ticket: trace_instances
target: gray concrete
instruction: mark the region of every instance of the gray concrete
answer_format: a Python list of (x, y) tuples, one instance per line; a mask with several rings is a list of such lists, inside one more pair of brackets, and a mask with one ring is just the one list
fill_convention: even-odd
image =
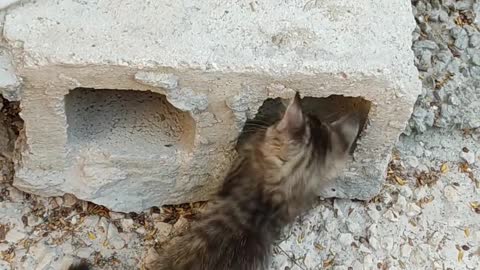
[(13, 6), (6, 13), (4, 36), (13, 55), (17, 76), (23, 78), (22, 113), (26, 126), (27, 144), (13, 184), (18, 188), (41, 195), (56, 196), (68, 192), (119, 211), (139, 211), (154, 205), (207, 199), (220, 182), (234, 155), (232, 149), (242, 126), (248, 118), (254, 117), (261, 104), (268, 98), (290, 98), (295, 90), (305, 96), (321, 98), (334, 94), (362, 98), (370, 102), (369, 122), (343, 178), (324, 184), (318, 194), (325, 196), (366, 199), (375, 195), (381, 188), (391, 149), (407, 123), (420, 88), (410, 46), (414, 23), (409, 2), (363, 0), (346, 2), (328, 1), (269, 1), (227, 4), (221, 1), (154, 1), (146, 3), (130, 0), (119, 3), (112, 0), (90, 1), (61, 1), (45, 0)]

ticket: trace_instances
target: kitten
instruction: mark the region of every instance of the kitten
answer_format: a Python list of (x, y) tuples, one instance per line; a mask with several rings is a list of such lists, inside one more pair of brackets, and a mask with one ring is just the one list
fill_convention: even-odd
[(251, 270), (268, 269), (273, 242), (278, 239), (282, 228), (308, 209), (316, 197), (315, 192), (324, 179), (334, 177), (347, 159), (349, 151), (359, 131), (359, 121), (353, 117), (344, 117), (331, 124), (324, 123), (303, 113), (299, 94), (297, 93), (278, 122), (253, 134), (239, 149), (239, 154), (224, 181), (214, 202), (185, 235), (166, 247), (158, 260), (153, 263), (152, 270)]

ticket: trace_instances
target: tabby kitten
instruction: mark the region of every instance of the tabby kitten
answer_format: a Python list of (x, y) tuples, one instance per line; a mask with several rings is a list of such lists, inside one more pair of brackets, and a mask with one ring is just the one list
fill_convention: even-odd
[(164, 249), (158, 260), (153, 263), (152, 270), (252, 270), (267, 269), (273, 243), (277, 240), (283, 227), (288, 224), (310, 207), (316, 196), (314, 192), (326, 178), (334, 177), (348, 157), (349, 150), (359, 131), (359, 123), (355, 117), (345, 117), (331, 124), (322, 123), (318, 119), (305, 115), (302, 110), (300, 97), (298, 92), (278, 122), (254, 134), (239, 149), (239, 155), (225, 179), (215, 201), (185, 235), (181, 236)]

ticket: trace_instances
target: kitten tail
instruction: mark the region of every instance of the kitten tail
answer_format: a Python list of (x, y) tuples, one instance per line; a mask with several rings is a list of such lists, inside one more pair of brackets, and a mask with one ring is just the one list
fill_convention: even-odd
[(91, 270), (91, 269), (88, 263), (84, 261), (82, 261), (82, 262), (70, 265), (71, 266), (67, 269), (70, 270)]

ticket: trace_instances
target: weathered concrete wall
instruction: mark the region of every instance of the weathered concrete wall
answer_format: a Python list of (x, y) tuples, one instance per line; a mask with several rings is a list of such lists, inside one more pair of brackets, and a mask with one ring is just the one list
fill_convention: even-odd
[(13, 58), (17, 81), (22, 84), (22, 116), (25, 121), (27, 144), (14, 184), (23, 190), (49, 196), (70, 193), (118, 211), (139, 211), (154, 205), (207, 199), (222, 179), (234, 155), (233, 146), (247, 118), (253, 118), (265, 99), (279, 97), (288, 98), (297, 90), (304, 96), (322, 98), (332, 95), (364, 98), (359, 107), (340, 98), (327, 101), (312, 99), (312, 109), (324, 115), (325, 110), (314, 108), (320, 106), (336, 107), (343, 102), (346, 111), (368, 107), (368, 126), (357, 145), (354, 157), (343, 177), (323, 186), (320, 195), (366, 199), (376, 194), (381, 186), (392, 146), (404, 128), (420, 89), (410, 47), (414, 25), (409, 2), (364, 0), (354, 1), (266, 1), (247, 3), (212, 1), (155, 1), (147, 2), (102, 0), (98, 1), (46, 0), (26, 3), (9, 8), (5, 17), (4, 34), (9, 53)]

